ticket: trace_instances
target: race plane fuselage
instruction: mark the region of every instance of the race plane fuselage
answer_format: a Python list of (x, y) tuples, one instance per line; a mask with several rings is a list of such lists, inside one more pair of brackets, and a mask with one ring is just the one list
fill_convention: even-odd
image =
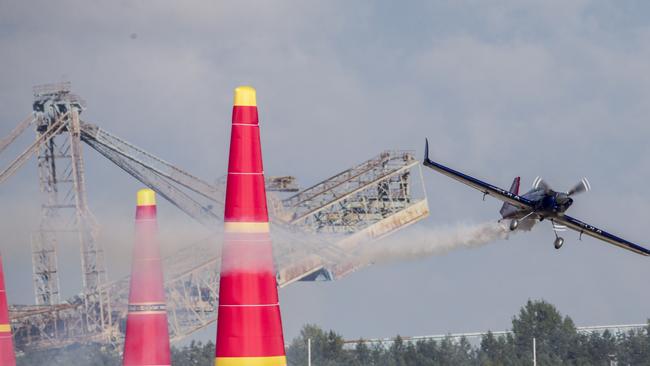
[(558, 250), (563, 244), (565, 240), (556, 233), (571, 229), (579, 232), (580, 238), (584, 234), (645, 256), (650, 256), (650, 250), (633, 243), (565, 214), (568, 209), (574, 203), (572, 196), (592, 189), (587, 179), (583, 178), (579, 183), (567, 192), (558, 192), (551, 189), (549, 185), (540, 178), (536, 178), (533, 184), (533, 189), (519, 196), (520, 177), (515, 178), (510, 189), (505, 190), (455, 170), (429, 159), (428, 139), (425, 146), (425, 154), (423, 165), (482, 192), (485, 196), (490, 195), (504, 202), (500, 212), (503, 220), (510, 220), (509, 230), (529, 230), (538, 222), (547, 220), (552, 223), (555, 234), (554, 246)]

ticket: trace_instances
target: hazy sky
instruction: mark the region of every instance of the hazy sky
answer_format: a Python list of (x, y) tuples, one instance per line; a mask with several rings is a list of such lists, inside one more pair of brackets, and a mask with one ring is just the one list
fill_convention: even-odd
[[(587, 175), (594, 189), (576, 200), (571, 215), (649, 246), (650, 196), (646, 185), (650, 177), (650, 22), (648, 2), (564, 1), (359, 1), (209, 2), (127, 1), (95, 2), (37, 2), (0, 0), (0, 136), (6, 135), (31, 109), (32, 85), (68, 80), (89, 105), (82, 117), (206, 179), (212, 180), (225, 172), (233, 87), (247, 83), (257, 87), (266, 173), (296, 175), (304, 187), (374, 155), (384, 149), (414, 149), (421, 155), (424, 136), (429, 136), (432, 155), (440, 161), (506, 188), (518, 174), (526, 187), (539, 174), (558, 189), (566, 189)], [(553, 250), (551, 224), (543, 223), (532, 232), (471, 250), (462, 250), (409, 262), (373, 266), (334, 283), (302, 283), (280, 290), (286, 336), (291, 339), (305, 322), (335, 329), (347, 337), (382, 337), (396, 334), (415, 335), (508, 328), (512, 316), (528, 298), (542, 298), (555, 304), (580, 325), (644, 322), (650, 316), (649, 259), (591, 239), (568, 232), (563, 250)], [(37, 226), (39, 201), (36, 165), (34, 159), (0, 188), (0, 227), (10, 303), (33, 302), (29, 234)], [(128, 273), (135, 191), (141, 185), (90, 149), (86, 149), (89, 206), (101, 223), (111, 279)], [(418, 226), (435, 228), (497, 220), (500, 203), (431, 171), (424, 172), (432, 216)], [(166, 252), (171, 253), (179, 238), (202, 235), (202, 229), (169, 204), (161, 203), (159, 218)], [(61, 245), (63, 294), (70, 295), (80, 290), (78, 247)], [(34, 138), (28, 132), (0, 157), (3, 167)], [(213, 338), (214, 325), (198, 336)], [(409, 235), (396, 236), (396, 246)]]

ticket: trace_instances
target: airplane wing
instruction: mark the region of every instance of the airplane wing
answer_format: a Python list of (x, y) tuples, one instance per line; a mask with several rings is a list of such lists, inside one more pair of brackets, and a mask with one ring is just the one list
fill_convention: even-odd
[(552, 221), (563, 224), (572, 229), (581, 233), (609, 243), (645, 256), (650, 256), (650, 250), (616, 236), (572, 217), (567, 215), (554, 217)]
[(428, 154), (428, 140), (426, 140), (425, 153), (423, 164), (428, 167), (456, 180), (461, 182), (482, 192), (486, 195), (490, 195), (498, 199), (523, 209), (533, 209), (533, 204), (530, 200), (500, 188), (484, 182), (435, 162), (429, 159)]

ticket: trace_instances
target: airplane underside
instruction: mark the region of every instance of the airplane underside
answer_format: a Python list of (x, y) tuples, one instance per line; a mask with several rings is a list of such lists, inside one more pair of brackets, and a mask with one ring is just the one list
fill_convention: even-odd
[(429, 156), (429, 149), (428, 140), (425, 140), (425, 155), (423, 161), (423, 165), (442, 174), (473, 188), (481, 192), (484, 198), (489, 195), (503, 202), (500, 212), (503, 218), (498, 221), (509, 220), (509, 227), (511, 231), (520, 230), (529, 232), (538, 221), (550, 221), (555, 235), (554, 247), (560, 250), (565, 240), (557, 234), (569, 229), (578, 233), (582, 239), (583, 234), (644, 256), (650, 256), (650, 250), (644, 247), (624, 239), (566, 214), (567, 209), (574, 203), (574, 195), (591, 190), (591, 186), (587, 179), (583, 178), (580, 182), (565, 192), (553, 190), (548, 184), (539, 177), (534, 180), (532, 189), (524, 194), (519, 196), (520, 177), (515, 178), (509, 190), (500, 188), (431, 160)]

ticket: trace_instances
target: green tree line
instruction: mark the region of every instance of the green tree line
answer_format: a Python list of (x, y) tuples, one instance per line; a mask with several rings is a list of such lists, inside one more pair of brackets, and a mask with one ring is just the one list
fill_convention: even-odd
[[(535, 337), (537, 362), (538, 366), (555, 365), (650, 365), (650, 321), (645, 329), (616, 334), (608, 332), (579, 333), (570, 317), (564, 316), (552, 305), (544, 301), (528, 301), (512, 319), (512, 333), (497, 336), (489, 332), (475, 346), (465, 338), (453, 339), (408, 341), (399, 336), (384, 344), (370, 344), (364, 342), (345, 344), (342, 336), (332, 330), (326, 331), (315, 325), (305, 325), (298, 336), (292, 340), (287, 349), (287, 359), (290, 366), (307, 366), (307, 339), (311, 340), (312, 366), (383, 366), (484, 365), (488, 366), (507, 365), (532, 365), (533, 341)], [(118, 350), (101, 344), (73, 345), (60, 349), (36, 352), (27, 352), (18, 356), (18, 365), (71, 365), (116, 366), (121, 365), (121, 358)], [(172, 364), (181, 366), (214, 365), (214, 342), (192, 342), (186, 346), (172, 348)]]
[(645, 329), (616, 334), (606, 331), (602, 333), (579, 333), (570, 316), (563, 317), (554, 306), (544, 301), (528, 301), (512, 319), (512, 333), (497, 336), (489, 332), (481, 338), (480, 343), (474, 346), (466, 338), (454, 339), (408, 341), (399, 336), (384, 344), (369, 345), (365, 342), (344, 346), (342, 337), (331, 330), (327, 332), (314, 325), (305, 326), (298, 337), (292, 341), (287, 351), (289, 366), (307, 366), (307, 338), (312, 340), (312, 366), (423, 366), (446, 365), (462, 366), (479, 365), (491, 366), (504, 365), (533, 365), (533, 338), (535, 338), (537, 366), (554, 365), (650, 365), (650, 321)]

